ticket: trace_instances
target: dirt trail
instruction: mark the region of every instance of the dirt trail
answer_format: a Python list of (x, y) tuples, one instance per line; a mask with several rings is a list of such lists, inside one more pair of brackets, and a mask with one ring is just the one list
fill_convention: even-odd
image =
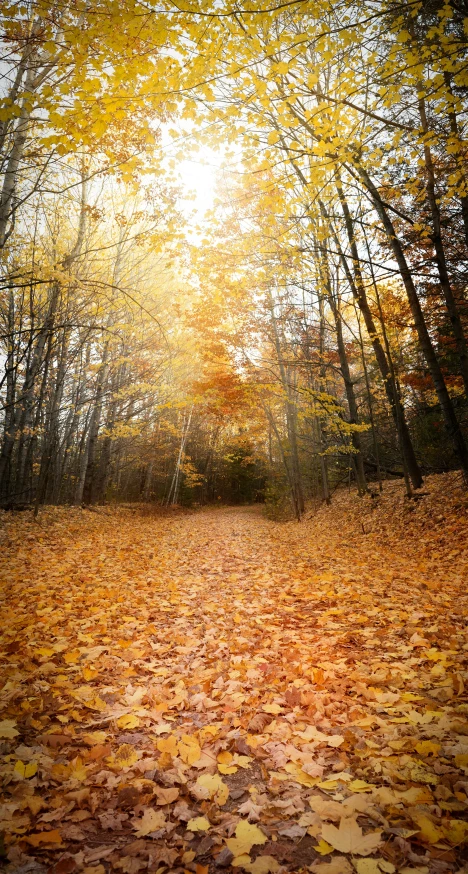
[(166, 872), (250, 871), (254, 874), (309, 870), (324, 874), (462, 871), (467, 836), (468, 738), (466, 682), (466, 587), (456, 567), (447, 567), (447, 550), (433, 561), (403, 542), (398, 552), (370, 515), (367, 527), (350, 512), (332, 517), (327, 510), (303, 525), (273, 523), (250, 507), (157, 517), (130, 510), (113, 511), (45, 510), (38, 524), (25, 514), (7, 523), (0, 563), (4, 633), (2, 653), (1, 775), (5, 799), (3, 828), (9, 871), (102, 874), (110, 870)]

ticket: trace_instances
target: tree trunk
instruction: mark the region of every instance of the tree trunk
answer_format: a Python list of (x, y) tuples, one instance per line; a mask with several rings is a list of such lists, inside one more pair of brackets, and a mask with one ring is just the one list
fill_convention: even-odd
[(341, 249), (338, 239), (336, 239), (344, 269), (354, 297), (363, 316), (367, 331), (372, 344), (394, 420), (397, 431), (401, 454), (407, 467), (414, 488), (420, 488), (423, 482), (422, 475), (415, 454), (404, 411), (392, 379), (391, 370), (383, 347), (380, 340), (367, 298), (360, 266), (360, 261), (354, 234), (353, 224), (349, 208), (340, 184), (338, 184), (337, 189), (342, 208), (353, 261), (354, 277), (352, 275), (345, 256)]
[(96, 396), (90, 422), (86, 450), (86, 465), (82, 482), (81, 496), (78, 492), (77, 499), (77, 503), (82, 503), (86, 505), (94, 503), (96, 492), (97, 452), (98, 438), (101, 420), (103, 396), (105, 381), (107, 377), (108, 367), (107, 362), (108, 346), (106, 342), (103, 352), (101, 367), (99, 371), (96, 389)]
[[(324, 284), (329, 305), (333, 315), (335, 325), (337, 345), (341, 372), (348, 404), (350, 424), (359, 424), (358, 409), (344, 341), (339, 298), (335, 299), (331, 286), (327, 254), (324, 249), (319, 248), (324, 276)], [(355, 452), (354, 458), (357, 487), (360, 495), (365, 494), (367, 490), (367, 485), (360, 436), (359, 432), (352, 431), (351, 439)]]
[(452, 401), (448, 392), (444, 377), (430, 337), (410, 270), (405, 257), (401, 243), (396, 234), (394, 227), (377, 189), (364, 168), (358, 166), (357, 170), (372, 199), (376, 210), (386, 232), (390, 247), (398, 265), (410, 306), (421, 349), (427, 363), (444, 417), (446, 424), (447, 430), (452, 440), (466, 480), (468, 478), (468, 452), (466, 443), (458, 421)]

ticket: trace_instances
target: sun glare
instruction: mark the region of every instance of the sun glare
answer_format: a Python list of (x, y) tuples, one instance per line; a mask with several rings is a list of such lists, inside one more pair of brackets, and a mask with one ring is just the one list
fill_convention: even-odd
[(200, 149), (198, 153), (180, 163), (177, 171), (184, 189), (183, 206), (190, 212), (195, 209), (198, 218), (203, 218), (207, 211), (212, 208), (214, 200), (218, 175), (223, 159), (223, 155), (206, 146)]

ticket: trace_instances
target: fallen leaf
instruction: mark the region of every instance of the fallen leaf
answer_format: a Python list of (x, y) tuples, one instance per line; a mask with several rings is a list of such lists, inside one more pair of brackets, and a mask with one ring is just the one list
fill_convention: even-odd
[(280, 867), (278, 862), (272, 855), (258, 855), (254, 862), (248, 863), (244, 865), (244, 868), (252, 874), (274, 874)]
[(130, 767), (137, 762), (139, 758), (139, 754), (135, 748), (129, 744), (122, 744), (116, 752), (114, 760), (115, 764), (122, 768), (126, 767)]
[(338, 828), (331, 824), (325, 823), (322, 828), (322, 838), (335, 849), (343, 853), (349, 853), (367, 856), (376, 850), (381, 842), (381, 832), (377, 831), (364, 835), (360, 827), (354, 818), (343, 818), (340, 823)]
[(147, 808), (143, 813), (143, 817), (139, 820), (133, 820), (133, 824), (136, 831), (136, 837), (143, 837), (165, 826), (166, 822), (164, 814), (161, 810), (155, 810), (151, 808)]
[(25, 763), (20, 760), (17, 760), (14, 769), (15, 774), (19, 775), (23, 779), (27, 779), (33, 777), (37, 772), (38, 765), (34, 762)]
[(196, 817), (189, 820), (187, 824), (187, 829), (194, 832), (201, 831), (207, 831), (210, 827), (210, 823), (206, 817)]
[(179, 796), (179, 791), (176, 787), (164, 788), (156, 786), (154, 791), (157, 797), (157, 801), (158, 805), (164, 805), (173, 803)]
[(140, 726), (140, 722), (139, 718), (133, 714), (124, 714), (116, 720), (118, 727), (122, 729), (132, 729)]
[(314, 845), (314, 849), (321, 855), (327, 855), (333, 852), (334, 849), (333, 846), (326, 841), (322, 839), (316, 844), (318, 845)]
[(13, 739), (18, 736), (19, 732), (15, 729), (16, 720), (12, 719), (7, 719), (0, 722), (0, 738)]
[(250, 852), (251, 848), (255, 845), (264, 844), (267, 839), (265, 834), (257, 826), (243, 820), (237, 825), (234, 838), (227, 839), (226, 844), (228, 848), (233, 854), (235, 858), (239, 857)]
[(48, 831), (30, 834), (25, 839), (28, 843), (35, 847), (38, 847), (42, 845), (52, 845), (54, 846), (62, 844), (62, 838), (60, 833), (57, 829), (56, 830)]
[(196, 786), (206, 793), (207, 798), (214, 799), (219, 806), (223, 806), (227, 802), (229, 795), (229, 788), (221, 779), (218, 774), (213, 775), (203, 774), (196, 780)]

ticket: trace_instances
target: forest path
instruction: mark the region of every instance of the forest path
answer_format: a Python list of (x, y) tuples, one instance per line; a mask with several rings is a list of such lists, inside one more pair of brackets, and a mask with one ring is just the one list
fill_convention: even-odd
[(113, 870), (175, 872), (249, 871), (253, 874), (311, 869), (319, 874), (459, 871), (467, 826), (468, 707), (464, 693), (467, 648), (464, 624), (467, 599), (462, 579), (434, 560), (429, 568), (412, 549), (393, 551), (353, 529), (321, 517), (303, 524), (270, 522), (257, 507), (157, 516), (126, 509), (112, 511), (44, 510), (36, 524), (27, 514), (13, 519), (7, 526), (0, 563), (6, 633), (2, 653), (2, 774), (7, 802), (4, 827), (11, 871), (18, 871), (28, 856), (57, 874), (83, 870), (95, 874)]

